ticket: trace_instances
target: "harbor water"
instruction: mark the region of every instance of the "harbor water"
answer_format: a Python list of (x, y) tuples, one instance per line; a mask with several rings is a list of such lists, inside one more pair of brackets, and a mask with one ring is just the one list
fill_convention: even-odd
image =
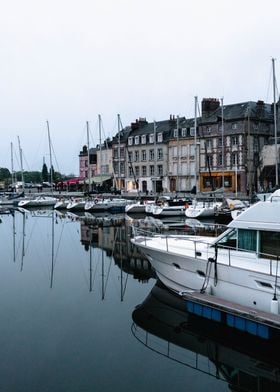
[(58, 213), (52, 210), (14, 211), (0, 216), (0, 246), (1, 252), (0, 275), (0, 344), (1, 352), (0, 375), (0, 392), (26, 392), (65, 391), (69, 392), (108, 391), (228, 391), (232, 390), (263, 391), (280, 390), (280, 365), (266, 350), (265, 343), (260, 342), (260, 351), (253, 340), (251, 346), (244, 347), (245, 337), (237, 335), (232, 340), (227, 331), (213, 323), (206, 327), (206, 323), (188, 314), (181, 299), (166, 290), (158, 281), (149, 263), (130, 242), (132, 220), (122, 215), (79, 216), (72, 214)]

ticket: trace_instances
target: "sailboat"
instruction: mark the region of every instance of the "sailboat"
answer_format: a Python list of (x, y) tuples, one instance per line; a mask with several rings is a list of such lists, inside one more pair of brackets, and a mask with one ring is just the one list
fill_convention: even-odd
[[(18, 204), (19, 207), (27, 208), (32, 207), (41, 207), (52, 206), (52, 207), (56, 204), (57, 200), (57, 198), (50, 196), (42, 195), (40, 195), (34, 198), (26, 198), (20, 201)], [(52, 152), (50, 136), (49, 125), (48, 120), (47, 122), (47, 129), (49, 145), (50, 159), (50, 165), (51, 171), (50, 169), (51, 181), (51, 190), (53, 193), (53, 188), (52, 167), (53, 169), (52, 160)]]

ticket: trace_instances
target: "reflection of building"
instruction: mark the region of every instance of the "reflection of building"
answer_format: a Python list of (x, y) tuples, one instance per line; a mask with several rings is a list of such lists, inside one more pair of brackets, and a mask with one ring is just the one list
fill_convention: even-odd
[(87, 250), (90, 246), (97, 247), (105, 251), (107, 256), (113, 256), (115, 263), (124, 272), (133, 275), (134, 279), (137, 279), (142, 282), (148, 281), (151, 277), (155, 277), (155, 274), (149, 262), (130, 241), (130, 234), (131, 230), (130, 227), (124, 224), (120, 226), (93, 226), (81, 220), (81, 226), (80, 230), (81, 234), (81, 242)]

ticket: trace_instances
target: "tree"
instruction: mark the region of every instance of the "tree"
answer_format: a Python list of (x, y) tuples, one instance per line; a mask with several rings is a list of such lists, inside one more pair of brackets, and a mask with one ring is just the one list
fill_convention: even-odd
[(11, 178), (11, 174), (9, 170), (10, 169), (4, 168), (0, 168), (0, 181), (3, 181), (7, 179)]
[(47, 182), (49, 179), (49, 175), (47, 166), (44, 162), (43, 164), (42, 171), (42, 181)]

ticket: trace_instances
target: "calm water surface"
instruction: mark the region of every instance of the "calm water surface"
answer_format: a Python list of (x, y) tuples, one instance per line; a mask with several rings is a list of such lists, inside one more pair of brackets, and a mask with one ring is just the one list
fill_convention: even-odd
[(58, 215), (51, 211), (20, 212), (8, 215), (1, 215), (0, 234), (1, 261), (0, 266), (0, 347), (1, 351), (0, 374), (0, 391), (26, 392), (37, 391), (180, 391), (229, 391), (228, 381), (234, 379), (231, 373), (238, 373), (234, 365), (246, 359), (250, 362), (252, 383), (246, 390), (254, 390), (255, 381), (259, 376), (254, 373), (254, 359), (234, 351), (235, 361), (225, 364), (228, 353), (214, 341), (205, 337), (201, 331), (197, 332), (176, 298), (157, 285), (155, 275), (149, 264), (131, 245), (129, 239), (130, 230), (124, 219), (120, 218), (121, 225), (111, 226), (109, 219), (105, 218), (106, 226), (101, 227), (102, 220), (80, 220), (73, 216)]

